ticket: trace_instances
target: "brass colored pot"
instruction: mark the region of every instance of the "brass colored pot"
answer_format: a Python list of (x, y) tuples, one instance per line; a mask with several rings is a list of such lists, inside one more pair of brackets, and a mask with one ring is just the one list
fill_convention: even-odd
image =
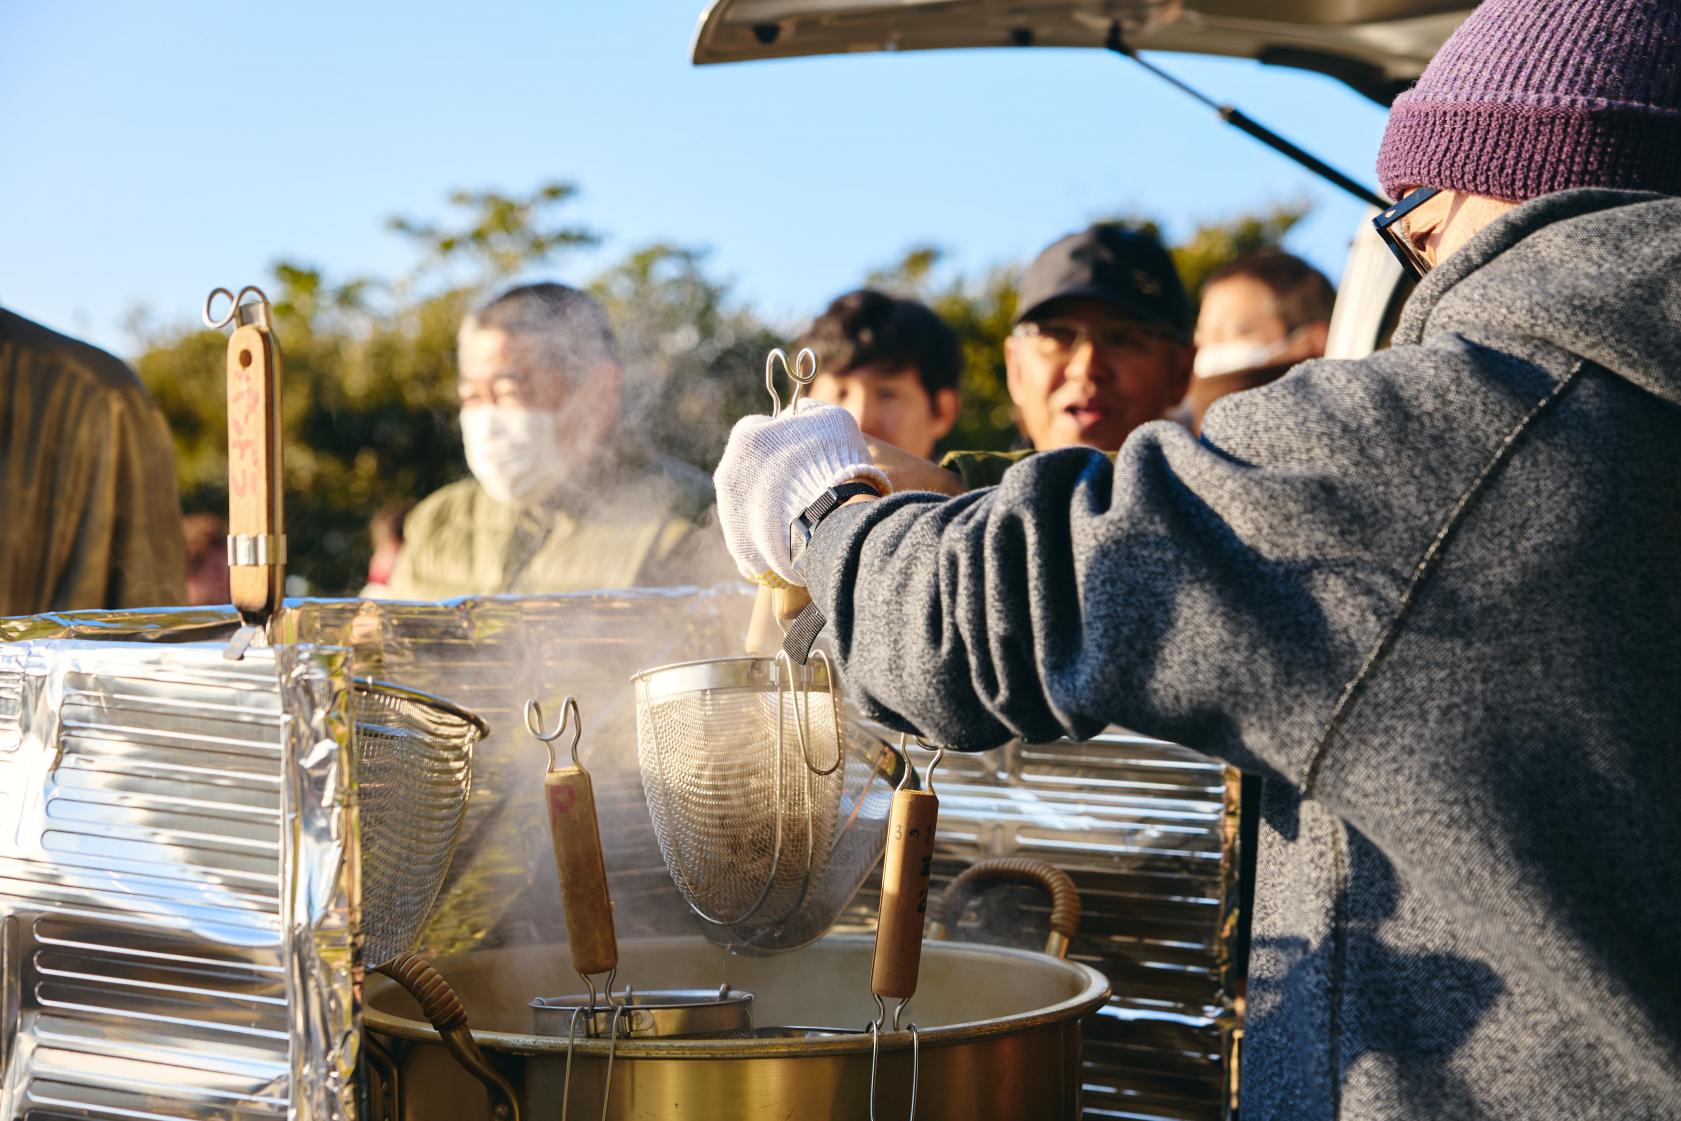
[[(613, 1046), (608, 1118), (762, 1121), (866, 1121), (870, 1116), (871, 1038), (860, 1031), (875, 1015), (869, 984), (873, 939), (832, 935), (798, 952), (766, 958), (735, 958), (696, 938), (622, 943), (619, 977), (641, 988), (691, 988), (724, 983), (753, 993), (754, 1038), (620, 1039)], [(1022, 1118), (1076, 1120), (1080, 1111), (1080, 1018), (1107, 1000), (1107, 981), (1092, 968), (1027, 951), (932, 941), (924, 946), (919, 987), (901, 1025), (918, 1024), (917, 1119), (927, 1121), (1011, 1121)], [(564, 946), (538, 946), (482, 952), (434, 963), (463, 999), (480, 1049), (519, 1091), (527, 1119), (559, 1119), (568, 1041), (533, 1034), (530, 1000), (575, 989)], [(368, 978), (365, 1013), (372, 1118), (376, 1121), (463, 1121), (492, 1115), (484, 1087), (456, 1063), (406, 994), (381, 976)], [(912, 1039), (908, 1029), (881, 1034), (875, 1117), (898, 1121), (911, 1113)], [(598, 1037), (575, 1042), (569, 1108), (573, 1117), (600, 1117), (611, 1043)], [(767, 1030), (793, 1027), (838, 1029), (842, 1034)]]

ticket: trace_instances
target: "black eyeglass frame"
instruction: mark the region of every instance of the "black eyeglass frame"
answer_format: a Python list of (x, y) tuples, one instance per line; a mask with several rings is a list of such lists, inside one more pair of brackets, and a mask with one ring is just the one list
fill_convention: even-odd
[(1431, 267), (1406, 235), (1404, 220), (1412, 211), (1442, 192), (1442, 188), (1422, 187), (1409, 192), (1372, 220), (1374, 229), (1398, 260), (1404, 271), (1416, 280), (1421, 280)]

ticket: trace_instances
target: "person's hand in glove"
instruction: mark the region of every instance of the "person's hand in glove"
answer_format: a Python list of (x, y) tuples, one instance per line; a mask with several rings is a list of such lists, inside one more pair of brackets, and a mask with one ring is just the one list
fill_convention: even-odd
[(773, 588), (804, 585), (804, 577), (795, 569), (790, 547), (790, 525), (830, 489), (855, 480), (868, 483), (885, 496), (892, 488), (885, 473), (873, 465), (864, 439), (850, 413), (837, 406), (807, 399), (775, 418), (753, 414), (736, 423), (714, 476), (720, 522), (727, 547), (744, 578)]

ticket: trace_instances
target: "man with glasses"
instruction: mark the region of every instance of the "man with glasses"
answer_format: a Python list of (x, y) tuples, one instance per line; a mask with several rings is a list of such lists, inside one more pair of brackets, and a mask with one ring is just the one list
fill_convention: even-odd
[[(883, 497), (862, 445), (816, 410), (740, 422), (716, 474), (725, 537), (742, 572), (807, 585), (834, 638), (847, 686), (866, 714), (958, 748), (1089, 735), (1110, 722), (1199, 748), (1265, 777), (1242, 1084), (1245, 1121), (1395, 1121), (1431, 1118), (1681, 1119), (1681, 858), (1681, 197), (1681, 0), (1483, 0), (1393, 109), (1379, 156), (1380, 179), (1402, 206), (1379, 225), (1422, 278), (1389, 348), (1361, 361), (1313, 361), (1210, 412), (1200, 441), (1172, 425), (1145, 425), (1114, 459), (1079, 448), (1043, 453), (1010, 468), (998, 487), (952, 499), (910, 492)], [(771, 454), (827, 467), (802, 487), (763, 467)]]
[(1017, 427), (1028, 447), (1013, 453), (957, 451), (946, 456), (939, 468), (871, 443), (874, 460), (901, 489), (920, 489), (952, 494), (997, 483), (1008, 468), (1031, 452), (1078, 446), (1114, 452), (1137, 426), (1164, 417), (1184, 396), (1190, 380), (1193, 355), (1191, 306), (1170, 255), (1155, 235), (1111, 223), (1102, 223), (1055, 241), (1032, 262), (1021, 283), (1015, 327), (1005, 342), (1006, 377)]
[(633, 435), (619, 428), (621, 384), (615, 341), (604, 310), (586, 294), (563, 284), (543, 283), (518, 286), (499, 295), (467, 317), (459, 333), (460, 420), (469, 478), (448, 485), (419, 503), (405, 521), (403, 546), (382, 596), (435, 600), (465, 595), (554, 593), (703, 579), (694, 561), (703, 539), (691, 531), (711, 500), (703, 475), (638, 447)]
[(1101, 223), (1057, 241), (1038, 256), (1028, 270), (1021, 286), (1015, 330), (1005, 341), (1007, 382), (1022, 434), (1039, 451), (1079, 445), (1113, 451), (1141, 424), (1161, 418), (1182, 399), (1190, 380), (1193, 352), (1190, 343), (1192, 318), (1187, 296), (1170, 256), (1155, 235)]

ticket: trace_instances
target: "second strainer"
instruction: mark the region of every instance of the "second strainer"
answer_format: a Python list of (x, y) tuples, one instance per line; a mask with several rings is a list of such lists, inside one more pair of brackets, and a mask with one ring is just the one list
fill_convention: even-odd
[(865, 863), (859, 882), (879, 852), (886, 814), (869, 811), (877, 785), (890, 792), (895, 756), (872, 753), (845, 729), (831, 667), (821, 655), (803, 667), (781, 656), (713, 659), (658, 667), (635, 674), (638, 750), (643, 785), (660, 850), (678, 888), (714, 941), (764, 953), (791, 948), (820, 934), (847, 901), (842, 898), (809, 938), (798, 934), (814, 924), (809, 911), (831, 862), (841, 860), (840, 876), (853, 879), (852, 866)]

